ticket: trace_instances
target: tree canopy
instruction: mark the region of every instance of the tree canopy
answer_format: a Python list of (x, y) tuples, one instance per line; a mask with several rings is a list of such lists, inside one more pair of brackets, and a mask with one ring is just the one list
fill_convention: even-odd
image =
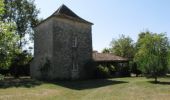
[(39, 11), (36, 7), (33, 0), (4, 0), (4, 11), (5, 13), (3, 15), (3, 21), (15, 23), (16, 25), (16, 34), (19, 35), (19, 48), (22, 48), (27, 41), (26, 42), (25, 35), (27, 34), (31, 37), (33, 37), (33, 33), (34, 33), (32, 29), (34, 27), (39, 23), (38, 15)]
[[(156, 82), (157, 82), (157, 78), (158, 76), (163, 74), (167, 71), (168, 63), (168, 56), (169, 44), (168, 39), (165, 34), (161, 33), (159, 34), (155, 33), (148, 32), (144, 33), (142, 33), (142, 37), (139, 38), (138, 42), (138, 46), (137, 48), (138, 50), (135, 56), (135, 60), (137, 63), (142, 72), (147, 75), (154, 77)], [(141, 34), (139, 35), (141, 36)]]
[(1, 19), (3, 12), (4, 14), (4, 3), (3, 2), (5, 1), (1, 0), (0, 1), (0, 17)]
[(133, 40), (129, 37), (127, 37), (123, 35), (121, 35), (119, 39), (115, 40), (116, 39), (113, 39), (110, 45), (111, 45), (111, 52), (116, 55), (129, 58), (132, 59), (134, 57), (134, 53), (135, 53)]
[[(13, 54), (15, 51), (16, 53), (18, 49), (17, 48), (18, 37), (15, 33), (15, 24), (13, 23), (7, 22), (3, 22), (1, 16), (0, 19), (0, 68), (8, 68), (10, 66), (11, 62), (12, 59), (14, 55)], [(4, 10), (3, 7), (4, 3), (3, 5), (3, 0), (0, 0), (0, 15), (3, 15), (4, 11), (2, 10)]]

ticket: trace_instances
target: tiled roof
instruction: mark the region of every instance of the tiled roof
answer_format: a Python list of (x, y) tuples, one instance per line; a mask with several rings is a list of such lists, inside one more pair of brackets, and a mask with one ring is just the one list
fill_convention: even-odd
[(71, 19), (79, 21), (90, 24), (92, 24), (92, 23), (85, 20), (77, 15), (71, 10), (66, 6), (64, 4), (58, 8), (58, 10), (53, 13), (52, 16), (59, 16)]
[(86, 23), (92, 25), (94, 24), (90, 22), (85, 20), (77, 15), (66, 6), (64, 4), (58, 8), (57, 11), (56, 11), (50, 16), (39, 23), (35, 28), (41, 24), (45, 22), (51, 18), (54, 17), (60, 17), (73, 20), (78, 21), (84, 23)]
[(125, 58), (111, 54), (112, 53), (99, 53), (93, 52), (93, 60), (99, 62), (105, 62), (103, 61), (110, 62), (116, 62), (129, 61), (127, 58)]

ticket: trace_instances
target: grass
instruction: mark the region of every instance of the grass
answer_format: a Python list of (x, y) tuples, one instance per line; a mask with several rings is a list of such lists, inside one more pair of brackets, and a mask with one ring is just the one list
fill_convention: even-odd
[(169, 100), (170, 98), (170, 78), (159, 78), (159, 83), (155, 84), (152, 79), (147, 79), (143, 77), (133, 77), (129, 78), (124, 78), (102, 79), (95, 80), (77, 81), (59, 81), (50, 83), (46, 82), (36, 81), (28, 78), (16, 79), (7, 79), (4, 81), (0, 81), (0, 100)]

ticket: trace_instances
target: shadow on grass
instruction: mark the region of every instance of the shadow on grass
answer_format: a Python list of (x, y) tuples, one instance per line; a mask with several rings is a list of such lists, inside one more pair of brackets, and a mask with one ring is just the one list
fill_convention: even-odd
[(2, 81), (0, 81), (0, 89), (3, 89), (15, 87), (20, 88), (18, 87), (31, 88), (38, 86), (42, 84), (48, 83), (61, 86), (63, 87), (72, 89), (77, 90), (91, 89), (96, 88), (102, 87), (110, 85), (114, 85), (118, 84), (129, 83), (125, 81), (110, 80), (108, 79), (100, 79), (88, 80), (84, 80), (68, 81), (65, 80), (64, 82), (63, 80), (59, 81), (51, 81), (53, 82), (45, 81), (44, 82), (40, 81), (34, 80), (29, 77), (27, 78), (21, 78), (17, 79), (13, 78), (8, 78)]
[(151, 81), (147, 81), (150, 83), (155, 84), (166, 85), (170, 85), (170, 82), (165, 82), (157, 81), (159, 82)]
[(76, 90), (79, 90), (90, 89), (102, 87), (110, 85), (114, 85), (118, 84), (129, 83), (125, 81), (107, 80), (109, 79), (96, 79), (94, 80), (87, 80), (79, 81), (81, 80), (77, 81), (59, 81), (53, 82), (53, 84), (68, 88)]
[(37, 81), (32, 79), (28, 77), (24, 78), (20, 78), (18, 79), (12, 78), (6, 78), (5, 80), (1, 81), (0, 82), (0, 89), (3, 88), (3, 89), (7, 88), (16, 87), (21, 87), (30, 88), (43, 84), (39, 81)]

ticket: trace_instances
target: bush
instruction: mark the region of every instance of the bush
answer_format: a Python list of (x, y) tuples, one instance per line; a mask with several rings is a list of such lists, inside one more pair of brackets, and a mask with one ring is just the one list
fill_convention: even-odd
[(1, 75), (0, 73), (0, 80), (4, 80), (4, 75)]
[(100, 65), (96, 67), (96, 78), (107, 78), (111, 76), (109, 69), (110, 68)]
[(110, 64), (105, 65), (99, 64), (98, 66), (98, 63), (93, 62), (89, 62), (85, 65), (85, 69), (88, 76), (91, 76), (88, 78), (103, 78), (118, 77), (125, 77), (130, 76), (130, 71), (129, 66), (125, 65), (127, 66), (117, 66)]
[(29, 64), (32, 59), (32, 55), (26, 51), (22, 51), (24, 52), (20, 52), (15, 55), (15, 58), (13, 58), (12, 63), (9, 69), (10, 70), (10, 74), (15, 77), (18, 78), (16, 77), (22, 76), (26, 76), (30, 75), (30, 65)]
[(116, 70), (115, 66), (111, 65), (108, 67), (111, 75), (115, 75), (116, 71)]

